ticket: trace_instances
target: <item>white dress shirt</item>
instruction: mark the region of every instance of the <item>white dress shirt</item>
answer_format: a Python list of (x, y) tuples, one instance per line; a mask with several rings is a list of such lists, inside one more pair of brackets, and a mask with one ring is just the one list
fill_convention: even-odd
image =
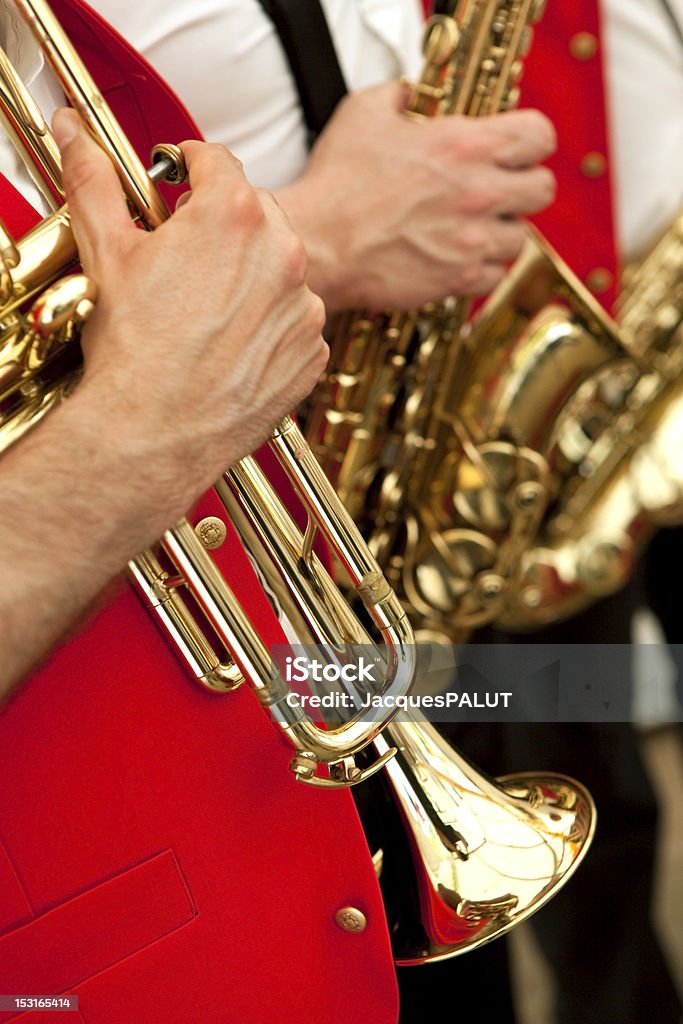
[[(256, 0), (149, 0), (135, 4), (111, 0), (93, 0), (93, 6), (146, 56), (182, 98), (207, 138), (227, 144), (243, 162), (248, 176), (257, 185), (276, 189), (301, 174), (306, 160), (305, 130), (294, 84), (273, 26)], [(608, 104), (615, 175), (618, 243), (627, 260), (644, 252), (683, 205), (683, 48), (673, 32), (659, 0), (600, 0), (603, 20)], [(402, 74), (417, 75), (420, 68), (421, 0), (321, 0), (349, 87), (356, 90)], [(8, 52), (48, 116), (60, 101), (60, 89), (43, 67), (43, 59), (9, 0), (0, 0), (0, 27)], [(39, 194), (27, 179), (11, 146), (0, 131), (0, 165), (35, 205)], [(669, 0), (675, 14), (683, 26), (683, 0)]]
[[(642, 256), (683, 207), (683, 44), (674, 32), (660, 0), (601, 0), (606, 58), (607, 97), (616, 194), (615, 204), (619, 249), (627, 260)], [(683, 0), (669, 0), (672, 12), (683, 29)]]
[[(113, 0), (93, 0), (94, 6), (144, 54), (183, 99), (207, 138), (227, 144), (244, 163), (248, 177), (257, 185), (275, 189), (289, 182), (304, 170), (306, 158), (305, 130), (294, 85), (273, 26), (256, 0), (151, 0), (135, 5)], [(642, 252), (670, 222), (683, 200), (683, 51), (658, 0), (600, 0), (605, 33), (606, 73), (615, 176), (618, 243), (627, 260)], [(359, 89), (402, 74), (419, 75), (422, 10), (420, 0), (321, 0), (349, 89)], [(669, 0), (675, 13), (683, 25), (683, 0)]]
[[(296, 89), (273, 25), (256, 0), (145, 0), (136, 4), (110, 0), (91, 0), (93, 6), (140, 50), (180, 96), (207, 139), (224, 143), (243, 161), (248, 178), (256, 185), (274, 189), (288, 183), (301, 173), (306, 163), (306, 135)], [(321, 0), (348, 87), (354, 90), (419, 71), (422, 17), (420, 0)]]

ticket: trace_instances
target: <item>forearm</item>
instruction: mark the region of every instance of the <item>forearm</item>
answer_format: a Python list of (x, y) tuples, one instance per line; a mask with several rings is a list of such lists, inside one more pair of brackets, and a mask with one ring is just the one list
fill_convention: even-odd
[(153, 541), (158, 524), (148, 520), (135, 503), (135, 493), (143, 487), (143, 481), (132, 480), (130, 461), (113, 458), (113, 441), (94, 429), (94, 420), (81, 416), (88, 402), (70, 400), (0, 459), (0, 550), (2, 554), (2, 583), (0, 597), (0, 703), (24, 675), (50, 651), (63, 635), (81, 618), (105, 586), (144, 545)]

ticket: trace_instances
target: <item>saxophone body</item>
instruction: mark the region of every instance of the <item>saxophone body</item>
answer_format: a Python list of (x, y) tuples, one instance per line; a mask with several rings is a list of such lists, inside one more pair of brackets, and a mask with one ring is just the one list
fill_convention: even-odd
[[(531, 549), (573, 463), (567, 462), (553, 432), (579, 389), (597, 372), (629, 357), (617, 330), (597, 302), (539, 235), (532, 233), (511, 273), (473, 319), (469, 300), (452, 299), (409, 313), (356, 311), (342, 316), (333, 339), (329, 369), (313, 400), (307, 422), (309, 440), (401, 599), (420, 639), (462, 641), (471, 630), (501, 616), (518, 585), (519, 560)], [(420, 81), (410, 85), (406, 114), (415, 118), (461, 114), (479, 117), (513, 108), (534, 24), (542, 14), (542, 4), (523, 0), (442, 3), (424, 31), (425, 64)]]

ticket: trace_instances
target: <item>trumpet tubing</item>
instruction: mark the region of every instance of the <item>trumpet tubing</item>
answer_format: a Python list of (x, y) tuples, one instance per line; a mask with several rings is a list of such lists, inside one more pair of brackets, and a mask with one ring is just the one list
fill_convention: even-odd
[[(247, 678), (296, 751), (291, 767), (297, 778), (314, 785), (333, 787), (353, 784), (382, 766), (385, 759), (362, 771), (355, 766), (354, 755), (370, 743), (379, 728), (355, 719), (335, 729), (321, 729), (302, 711), (272, 664), (270, 654), (185, 519), (163, 536), (160, 549), (146, 551), (129, 564), (130, 575), (198, 681), (216, 692), (228, 692)], [(0, 447), (13, 443), (72, 388), (80, 376), (80, 329), (96, 302), (96, 288), (82, 275), (63, 276), (78, 258), (64, 205), (17, 244), (4, 234), (0, 266), (3, 331), (0, 353)], [(384, 684), (391, 693), (406, 693), (416, 673), (411, 629), (401, 607), (293, 421), (288, 418), (276, 429), (270, 443), (309, 512), (309, 529), (295, 540), (288, 560), (317, 582), (306, 590), (318, 618), (334, 626), (322, 639), (343, 656), (344, 647), (367, 635), (350, 611), (342, 617), (325, 602), (334, 588), (310, 550), (314, 533), (321, 526), (381, 635), (384, 647)], [(115, 166), (132, 210), (144, 228), (153, 229), (171, 215), (153, 180), (161, 175), (179, 183), (185, 175), (181, 151), (164, 144), (155, 151), (156, 168), (148, 174), (45, 0), (16, 0), (16, 4), (58, 77), (66, 95)], [(6, 62), (0, 62), (0, 107), (14, 139), (20, 140), (27, 165), (40, 155), (39, 170), (50, 190), (59, 191), (59, 154), (43, 120), (17, 75)], [(255, 496), (251, 507), (264, 534), (274, 514), (287, 518), (252, 459), (245, 460), (226, 475)], [(222, 657), (215, 652), (219, 642), (226, 648)], [(187, 588), (192, 595), (190, 603), (182, 597)], [(299, 587), (283, 573), (293, 591)]]

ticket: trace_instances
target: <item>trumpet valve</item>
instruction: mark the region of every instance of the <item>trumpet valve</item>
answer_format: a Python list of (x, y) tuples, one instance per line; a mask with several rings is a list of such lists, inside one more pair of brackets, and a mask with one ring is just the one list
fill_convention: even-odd
[(153, 181), (157, 182), (162, 180), (172, 185), (179, 185), (187, 181), (187, 169), (184, 157), (180, 148), (174, 144), (162, 143), (154, 147), (151, 154), (152, 166), (149, 173)]

